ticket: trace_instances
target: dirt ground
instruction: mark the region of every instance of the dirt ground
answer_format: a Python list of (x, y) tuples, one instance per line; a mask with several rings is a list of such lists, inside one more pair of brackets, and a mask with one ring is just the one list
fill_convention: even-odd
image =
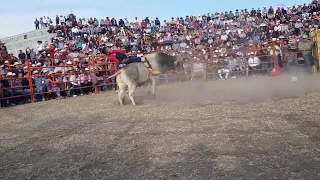
[(132, 179), (236, 179), (320, 179), (320, 76), (298, 77), (298, 81), (292, 83), (291, 76), (283, 76), (275, 78), (265, 77), (208, 82), (190, 82), (159, 86), (156, 99), (144, 97), (145, 89), (139, 88), (136, 98), (140, 105), (135, 107), (130, 104), (119, 106), (115, 92), (25, 105), (0, 110), (1, 117), (0, 124), (0, 179), (119, 179), (123, 180)]

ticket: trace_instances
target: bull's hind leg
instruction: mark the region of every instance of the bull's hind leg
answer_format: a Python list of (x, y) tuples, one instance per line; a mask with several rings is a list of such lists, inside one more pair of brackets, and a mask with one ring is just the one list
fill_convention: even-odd
[(126, 91), (126, 86), (119, 86), (118, 98), (120, 105), (123, 105), (124, 95), (125, 89)]
[(129, 89), (129, 93), (128, 94), (131, 101), (134, 106), (136, 105), (134, 98), (133, 99), (133, 94), (137, 86), (136, 84), (131, 84), (128, 89)]

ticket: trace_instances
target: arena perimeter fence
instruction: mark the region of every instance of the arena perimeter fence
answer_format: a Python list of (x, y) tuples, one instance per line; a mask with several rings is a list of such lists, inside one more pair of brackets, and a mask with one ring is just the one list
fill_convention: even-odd
[[(95, 93), (108, 90), (113, 90), (117, 89), (115, 78), (106, 79), (118, 70), (114, 63), (107, 61), (107, 56), (91, 56), (87, 58), (87, 64), (81, 64), (82, 71), (76, 71), (80, 61), (78, 58), (70, 58), (61, 61), (64, 66), (54, 66), (55, 59), (48, 58), (41, 61), (43, 65), (46, 60), (52, 65), (49, 67), (37, 66), (31, 62), (35, 60), (26, 60), (24, 64), (17, 67), (10, 66), (11, 63), (9, 59), (6, 62), (8, 66), (7, 71), (16, 73), (23, 72), (24, 76), (20, 77), (4, 76), (0, 74), (0, 80), (2, 85), (0, 89), (1, 108), (10, 104), (18, 104), (28, 102), (37, 102), (37, 101)], [(220, 67), (218, 57), (214, 57), (217, 51), (210, 50), (204, 54), (198, 50), (191, 50), (192, 54), (181, 53), (181, 51), (166, 51), (166, 53), (178, 55), (181, 59), (189, 58), (189, 60), (185, 60), (177, 67), (176, 71), (172, 71), (158, 77), (158, 84), (178, 82), (199, 79), (218, 79), (228, 73), (229, 77), (246, 77), (252, 75), (268, 75), (274, 67), (281, 63), (284, 67), (288, 63), (297, 62), (299, 52), (285, 52), (280, 59), (276, 54), (276, 49), (273, 43), (271, 49), (266, 46), (262, 49), (253, 48), (248, 50), (241, 55), (234, 56), (232, 60), (245, 60), (245, 62), (250, 58), (257, 57), (261, 60), (259, 65), (254, 67), (244, 63), (233, 67), (225, 64)], [(260, 51), (271, 51), (273, 55), (260, 55)], [(59, 68), (63, 71), (53, 73), (47, 69), (52, 69)], [(15, 81), (20, 80), (24, 82), (22, 86), (17, 86)], [(229, 56), (220, 57), (220, 62), (229, 57)], [(225, 54), (233, 54), (232, 50), (224, 53), (218, 52)], [(67, 63), (69, 60), (73, 64)]]

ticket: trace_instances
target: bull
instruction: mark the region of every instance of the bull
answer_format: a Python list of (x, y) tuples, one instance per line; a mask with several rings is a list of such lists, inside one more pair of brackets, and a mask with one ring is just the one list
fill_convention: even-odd
[[(158, 53), (148, 54), (141, 57), (141, 62), (134, 62), (130, 63), (110, 77), (108, 79), (116, 77), (116, 81), (119, 88), (118, 93), (118, 98), (120, 105), (123, 105), (123, 100), (125, 91), (128, 87), (128, 95), (133, 105), (136, 105), (133, 95), (137, 87), (144, 85), (146, 82), (151, 80), (151, 95), (155, 95), (156, 87), (156, 81), (155, 77), (159, 75), (175, 69), (177, 61), (178, 61), (177, 56), (173, 56), (166, 54), (162, 52), (156, 52)], [(149, 91), (150, 93), (150, 88)]]

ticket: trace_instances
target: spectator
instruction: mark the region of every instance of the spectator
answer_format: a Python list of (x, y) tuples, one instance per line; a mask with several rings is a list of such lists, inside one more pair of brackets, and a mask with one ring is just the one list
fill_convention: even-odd
[(39, 28), (39, 25), (40, 23), (38, 19), (36, 18), (34, 22), (36, 30), (40, 29)]
[[(225, 78), (226, 79), (228, 79), (230, 71), (228, 68), (228, 64), (227, 63), (224, 59), (224, 56), (221, 54), (219, 59), (217, 63), (216, 64), (216, 69), (220, 79), (224, 79)], [(222, 75), (225, 75), (224, 78)]]
[[(8, 59), (9, 57), (9, 56), (6, 46), (3, 45), (6, 43), (2, 43), (0, 40), (0, 60), (1, 60), (4, 59)], [(2, 62), (0, 61), (0, 65)]]
[(249, 55), (248, 64), (249, 71), (254, 72), (252, 71), (257, 70), (261, 69), (261, 65), (260, 60), (258, 57), (256, 57), (254, 52), (252, 52), (247, 55)]
[(308, 36), (307, 35), (303, 35), (303, 41), (299, 42), (299, 43), (298, 47), (300, 52), (301, 52), (304, 59), (306, 63), (306, 64), (308, 67), (312, 67), (314, 64), (314, 60), (311, 53), (312, 48), (314, 44), (314, 43), (308, 40)]
[(18, 56), (18, 57), (21, 61), (24, 65), (26, 59), (27, 59), (26, 55), (21, 49)]

